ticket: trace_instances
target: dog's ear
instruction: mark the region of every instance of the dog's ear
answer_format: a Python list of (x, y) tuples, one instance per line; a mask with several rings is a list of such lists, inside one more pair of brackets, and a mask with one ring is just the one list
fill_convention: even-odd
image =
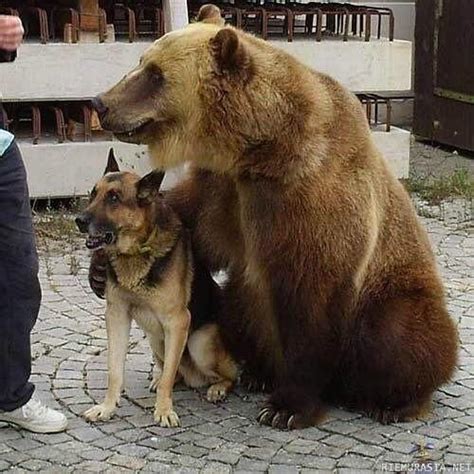
[(137, 186), (137, 199), (144, 203), (148, 203), (154, 200), (159, 193), (161, 184), (166, 172), (155, 170), (146, 175), (138, 181)]
[(108, 158), (107, 165), (104, 172), (104, 175), (111, 172), (116, 172), (120, 171), (119, 166), (115, 157), (113, 148), (110, 148)]
[(225, 22), (221, 15), (221, 11), (216, 5), (210, 4), (205, 4), (200, 7), (198, 14), (196, 18), (196, 21), (205, 23), (214, 24), (221, 26), (223, 26)]

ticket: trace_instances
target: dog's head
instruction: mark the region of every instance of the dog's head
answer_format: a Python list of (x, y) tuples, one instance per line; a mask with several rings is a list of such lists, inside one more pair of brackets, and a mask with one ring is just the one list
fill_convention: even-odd
[(85, 211), (75, 219), (80, 232), (88, 234), (86, 244), (89, 249), (94, 250), (115, 245), (124, 252), (146, 240), (156, 222), (157, 209), (160, 205), (159, 189), (164, 177), (164, 172), (154, 171), (141, 178), (137, 174), (130, 172), (121, 172), (111, 148), (104, 175), (94, 187), (90, 196), (90, 201)]

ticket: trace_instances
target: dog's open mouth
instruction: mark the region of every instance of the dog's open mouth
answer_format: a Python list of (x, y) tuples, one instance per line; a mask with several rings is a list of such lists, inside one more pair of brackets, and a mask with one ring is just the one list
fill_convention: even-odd
[(115, 242), (115, 234), (112, 232), (106, 232), (92, 235), (89, 234), (86, 240), (86, 247), (91, 250), (98, 250), (102, 248)]

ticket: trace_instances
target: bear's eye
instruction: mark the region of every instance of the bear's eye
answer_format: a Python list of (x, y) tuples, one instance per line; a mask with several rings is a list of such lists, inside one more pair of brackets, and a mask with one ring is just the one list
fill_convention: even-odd
[(159, 83), (163, 82), (163, 74), (161, 68), (158, 66), (153, 64), (149, 64), (146, 69), (150, 77), (155, 81)]

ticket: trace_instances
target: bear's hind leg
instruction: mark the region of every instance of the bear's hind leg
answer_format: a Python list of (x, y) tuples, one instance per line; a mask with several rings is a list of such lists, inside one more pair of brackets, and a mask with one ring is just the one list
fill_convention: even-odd
[(407, 404), (399, 408), (375, 408), (367, 411), (367, 415), (379, 422), (383, 424), (386, 424), (402, 422), (407, 422), (425, 418), (429, 414), (431, 407), (431, 395), (424, 399), (416, 400), (412, 404)]
[(439, 297), (420, 293), (408, 296), (393, 297), (384, 303), (373, 304), (361, 317), (361, 323), (350, 352), (345, 359), (349, 403), (383, 423), (407, 421), (425, 415), (428, 410), (433, 392), (443, 384), (448, 382), (455, 368), (457, 359), (457, 334), (455, 326), (445, 308), (444, 301)]

